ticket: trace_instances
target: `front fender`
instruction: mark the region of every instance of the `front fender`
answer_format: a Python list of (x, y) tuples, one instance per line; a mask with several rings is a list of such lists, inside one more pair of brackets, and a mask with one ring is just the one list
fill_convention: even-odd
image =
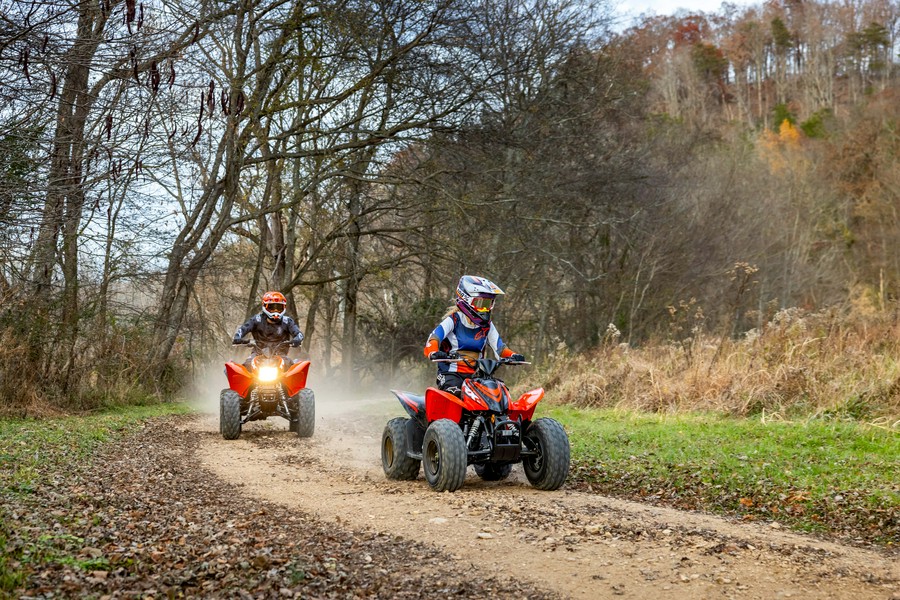
[(287, 392), (288, 396), (293, 396), (306, 387), (308, 372), (310, 365), (310, 361), (303, 361), (293, 365), (284, 374), (282, 380)]
[(510, 403), (508, 417), (512, 420), (517, 420), (520, 416), (523, 421), (530, 421), (532, 417), (537, 404), (543, 397), (545, 392), (543, 388), (538, 388), (523, 394), (519, 399), (514, 402)]
[(230, 389), (237, 393), (242, 398), (246, 398), (249, 389), (253, 383), (253, 375), (247, 368), (240, 364), (228, 361), (225, 365), (225, 370)]

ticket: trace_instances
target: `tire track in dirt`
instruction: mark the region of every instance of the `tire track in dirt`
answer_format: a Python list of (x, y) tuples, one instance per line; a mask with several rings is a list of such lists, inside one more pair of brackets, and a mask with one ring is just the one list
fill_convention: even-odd
[(316, 432), (312, 439), (300, 439), (286, 431), (286, 422), (273, 420), (249, 424), (239, 440), (228, 442), (219, 437), (216, 417), (194, 420), (191, 429), (201, 436), (200, 463), (219, 477), (250, 495), (298, 509), (349, 528), (384, 532), (437, 546), (457, 561), (472, 564), (472, 576), (497, 575), (519, 577), (572, 598), (721, 598), (752, 599), (791, 598), (900, 600), (900, 567), (894, 558), (872, 551), (823, 541), (757, 524), (739, 523), (711, 516), (655, 507), (568, 490), (541, 492), (530, 488), (518, 466), (509, 480), (497, 483), (483, 482), (469, 469), (464, 487), (455, 493), (432, 493), (422, 477), (412, 482), (387, 482), (380, 467), (380, 435), (385, 421), (393, 415), (391, 402), (378, 402), (360, 412), (357, 406), (317, 417)]

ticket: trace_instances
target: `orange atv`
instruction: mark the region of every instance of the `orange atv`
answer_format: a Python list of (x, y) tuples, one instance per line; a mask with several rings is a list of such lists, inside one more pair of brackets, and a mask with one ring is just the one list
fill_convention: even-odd
[(271, 416), (281, 416), (289, 421), (289, 430), (301, 437), (312, 437), (315, 424), (315, 401), (313, 391), (305, 386), (310, 362), (302, 361), (291, 365), (284, 359), (289, 344), (259, 345), (250, 340), (249, 345), (257, 350), (257, 355), (253, 357), (250, 369), (239, 363), (226, 362), (225, 369), (230, 388), (222, 390), (220, 397), (220, 432), (226, 440), (237, 439), (240, 435), (243, 424), (256, 420), (263, 420)]

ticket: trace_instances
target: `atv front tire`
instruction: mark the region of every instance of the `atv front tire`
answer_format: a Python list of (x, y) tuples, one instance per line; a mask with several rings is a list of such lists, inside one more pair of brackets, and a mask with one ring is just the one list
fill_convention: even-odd
[(222, 391), (220, 397), (220, 431), (224, 439), (229, 440), (237, 439), (240, 435), (241, 431), (241, 419), (240, 396), (232, 390), (228, 389)]
[(559, 422), (550, 418), (542, 418), (534, 421), (525, 433), (523, 441), (527, 448), (536, 452), (536, 456), (531, 456), (523, 458), (523, 468), (528, 481), (536, 488), (542, 490), (555, 490), (562, 486), (568, 474), (570, 462), (570, 448), (568, 436)]
[(417, 478), (420, 467), (420, 461), (409, 457), (407, 453), (409, 446), (407, 429), (410, 418), (398, 417), (388, 421), (383, 432), (381, 448), (382, 465), (387, 479), (398, 480), (413, 480)]
[(290, 430), (296, 432), (299, 437), (310, 437), (313, 435), (315, 426), (315, 403), (314, 392), (308, 388), (304, 388), (294, 397), (297, 402), (297, 409), (295, 415), (295, 420), (290, 423)]
[(484, 481), (500, 481), (506, 479), (510, 474), (513, 466), (510, 464), (501, 465), (493, 463), (486, 463), (484, 464), (478, 464), (474, 465), (474, 469), (477, 475)]
[(456, 491), (462, 486), (465, 478), (467, 462), (467, 452), (465, 440), (458, 424), (448, 419), (440, 419), (430, 424), (425, 433), (423, 441), (423, 455), (422, 462), (426, 479), (431, 488), (437, 491)]

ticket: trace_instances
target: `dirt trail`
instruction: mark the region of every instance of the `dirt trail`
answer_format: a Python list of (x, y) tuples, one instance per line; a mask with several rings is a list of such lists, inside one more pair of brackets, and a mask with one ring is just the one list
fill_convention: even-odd
[(387, 482), (380, 467), (380, 433), (387, 418), (396, 414), (391, 401), (373, 403), (363, 408), (337, 405), (328, 415), (319, 401), (315, 437), (303, 440), (287, 432), (283, 419), (248, 424), (239, 440), (228, 442), (219, 437), (216, 417), (195, 420), (191, 426), (201, 437), (200, 464), (248, 494), (288, 506), (353, 529), (372, 529), (435, 545), (463, 564), (471, 562), (473, 578), (485, 574), (518, 576), (569, 598), (731, 598), (744, 599), (811, 598), (900, 600), (900, 561), (877, 552), (820, 541), (761, 524), (745, 524), (705, 515), (648, 506), (574, 491), (540, 492), (529, 487), (518, 466), (509, 480), (498, 483), (483, 483), (470, 468), (464, 487), (458, 493), (432, 493), (422, 477), (413, 482)]

